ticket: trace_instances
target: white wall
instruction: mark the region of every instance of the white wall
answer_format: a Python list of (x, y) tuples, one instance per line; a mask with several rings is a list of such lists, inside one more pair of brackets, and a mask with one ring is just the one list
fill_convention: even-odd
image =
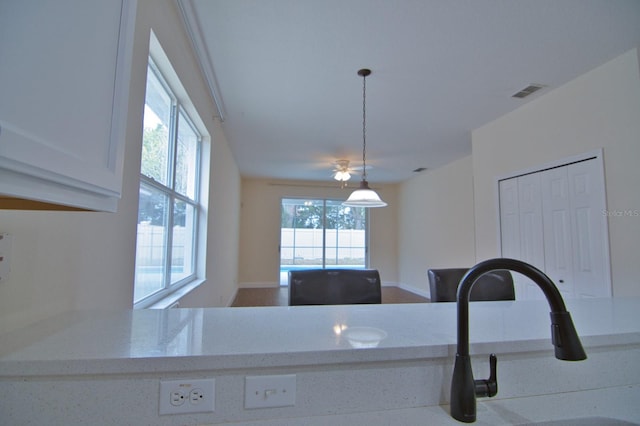
[(405, 182), (401, 185), (399, 193), (398, 261), (399, 277), (403, 287), (416, 289), (419, 293), (428, 295), (429, 286), (426, 271), (431, 268), (471, 267), (475, 264), (474, 245), (474, 223), (472, 161), (469, 156), (434, 170), (428, 171)]
[[(638, 51), (634, 49), (619, 57), (534, 100), (509, 114), (474, 131), (472, 149), (475, 203), (476, 256), (478, 261), (498, 255), (497, 192), (496, 177), (603, 147), (608, 211), (640, 211), (640, 169), (637, 164), (640, 159), (640, 71), (638, 61)], [(613, 292), (614, 297), (640, 296), (640, 263), (637, 256), (640, 251), (640, 216), (609, 216), (609, 223)]]
[[(274, 181), (258, 179), (242, 179), (241, 221), (239, 267), (239, 287), (257, 287), (278, 286), (279, 277), (280, 207), (282, 198), (323, 198), (346, 199), (358, 183), (352, 183), (350, 187), (341, 190), (337, 183), (333, 186), (329, 183), (286, 181)], [(370, 267), (379, 270), (382, 282), (393, 283), (397, 282), (397, 214), (396, 185), (378, 185), (371, 183), (382, 199), (388, 203), (387, 207), (370, 209), (370, 238), (369, 245)]]
[(127, 309), (132, 307), (140, 157), (142, 134), (142, 119), (150, 27), (154, 31), (212, 137), (209, 210), (210, 218), (207, 233), (207, 282), (185, 300), (182, 306), (217, 306), (227, 303), (234, 293), (237, 280), (237, 263), (239, 220), (240, 178), (237, 168), (219, 124), (212, 118), (215, 113), (214, 106), (201, 76), (182, 23), (176, 3), (171, 0), (139, 0), (136, 20), (135, 39), (127, 125), (123, 193), (117, 213), (20, 211), (0, 211), (0, 232), (8, 232), (14, 236), (9, 280), (0, 284), (0, 334), (68, 310), (83, 309)]

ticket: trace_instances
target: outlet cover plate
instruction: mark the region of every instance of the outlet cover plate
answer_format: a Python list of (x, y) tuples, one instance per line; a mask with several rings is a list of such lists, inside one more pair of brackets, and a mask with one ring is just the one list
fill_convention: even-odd
[(159, 415), (190, 413), (215, 412), (215, 379), (193, 379), (171, 380), (164, 380), (160, 382)]

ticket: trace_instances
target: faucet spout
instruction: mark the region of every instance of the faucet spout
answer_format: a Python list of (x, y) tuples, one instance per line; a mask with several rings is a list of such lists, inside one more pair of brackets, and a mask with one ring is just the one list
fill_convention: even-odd
[[(491, 356), (491, 377), (487, 380), (474, 380), (471, 365), (469, 350), (469, 300), (472, 287), (479, 277), (488, 272), (496, 270), (508, 270), (518, 272), (526, 276), (539, 286), (543, 292), (551, 308), (551, 335), (556, 358), (563, 360), (586, 360), (586, 355), (572, 321), (570, 314), (567, 310), (559, 290), (547, 276), (538, 269), (524, 262), (513, 259), (499, 258), (482, 262), (471, 268), (462, 279), (458, 287), (457, 296), (457, 330), (458, 334), (456, 355), (451, 387), (451, 416), (460, 421), (470, 423), (476, 421), (476, 396), (494, 396), (497, 392), (497, 385), (495, 377), (496, 363), (495, 355)], [(491, 393), (485, 390), (491, 388)]]

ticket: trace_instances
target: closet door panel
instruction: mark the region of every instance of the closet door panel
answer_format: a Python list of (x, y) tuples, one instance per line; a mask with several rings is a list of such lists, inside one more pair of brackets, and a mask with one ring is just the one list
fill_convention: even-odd
[[(540, 177), (538, 173), (522, 176), (517, 179), (518, 183), (518, 196), (520, 231), (520, 259), (544, 271), (544, 255), (543, 232), (542, 210), (540, 184)], [(540, 299), (544, 298), (542, 291), (533, 283), (527, 278), (523, 276), (518, 276), (517, 279), (521, 288), (521, 294), (528, 299)]]
[(568, 175), (572, 217), (573, 270), (576, 296), (581, 297), (611, 297), (611, 290), (608, 263), (609, 259), (606, 222), (606, 217), (602, 215), (606, 207), (604, 181), (597, 161), (593, 160), (568, 165)]
[[(518, 188), (518, 178), (513, 178), (500, 181), (499, 186), (500, 208), (501, 246), (502, 250), (501, 253), (502, 257), (517, 259), (521, 259), (521, 240), (519, 199)], [(534, 293), (529, 279), (523, 275), (513, 272), (512, 273), (516, 295), (516, 299), (520, 300), (529, 299), (529, 293)]]
[(573, 256), (571, 214), (567, 166), (541, 172), (543, 223), (544, 221), (544, 241), (545, 263), (544, 269), (546, 273), (558, 287), (564, 297), (574, 297), (573, 260)]
[(520, 228), (517, 184), (517, 178), (500, 181), (499, 185), (500, 207), (501, 242), (502, 246), (502, 256), (516, 259), (520, 257)]

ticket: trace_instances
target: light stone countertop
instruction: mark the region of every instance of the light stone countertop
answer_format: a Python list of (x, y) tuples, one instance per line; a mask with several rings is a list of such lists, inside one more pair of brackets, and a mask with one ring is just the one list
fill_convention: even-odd
[[(158, 372), (206, 369), (259, 368), (279, 366), (293, 366), (451, 357), (455, 354), (456, 332), (456, 305), (452, 303), (421, 304), (277, 307), (144, 310), (109, 312), (71, 312), (19, 331), (0, 337), (0, 377)], [(509, 302), (473, 302), (470, 309), (471, 353), (551, 351), (549, 309), (547, 301), (513, 301)], [(640, 299), (577, 299), (565, 301), (584, 346), (595, 346), (640, 343)], [(370, 331), (381, 333), (379, 342), (355, 340), (351, 334), (358, 331), (365, 333), (355, 337), (367, 337)]]
[[(150, 424), (167, 426), (216, 424), (297, 426), (386, 425), (456, 425), (446, 405), (450, 370), (456, 349), (456, 305), (452, 303), (422, 304), (148, 310), (109, 312), (71, 312), (0, 337), (0, 390), (5, 396), (0, 402), (0, 415), (16, 424), (132, 424)], [(585, 299), (565, 301), (589, 358), (584, 363), (555, 363), (550, 337), (549, 307), (545, 301), (473, 302), (470, 308), (470, 350), (484, 360), (476, 363), (478, 376), (486, 377), (486, 354), (496, 351), (501, 357), (499, 397), (478, 399), (477, 425), (495, 425), (606, 426), (640, 424), (640, 373), (637, 362), (640, 351), (640, 299)], [(165, 417), (157, 412), (160, 381), (188, 377), (215, 377), (215, 412)], [(245, 380), (249, 375), (296, 374), (296, 405), (257, 411), (244, 408)]]

